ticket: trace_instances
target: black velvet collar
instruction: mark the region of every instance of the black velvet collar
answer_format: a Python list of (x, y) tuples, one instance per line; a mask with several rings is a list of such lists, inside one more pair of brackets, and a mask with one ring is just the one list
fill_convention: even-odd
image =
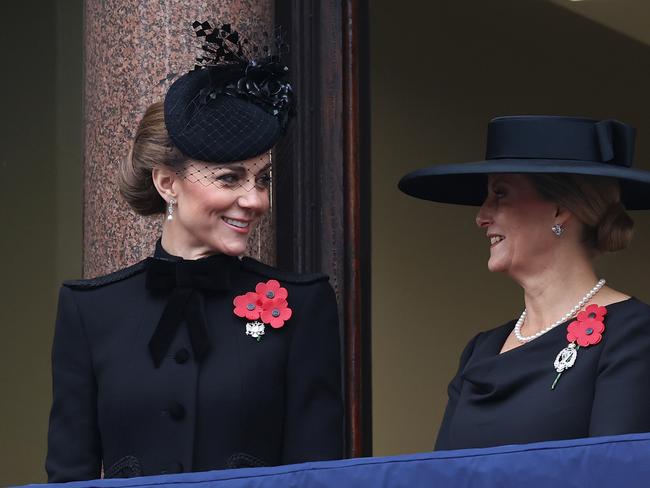
[(187, 260), (169, 253), (163, 248), (159, 239), (156, 244), (153, 258), (149, 258), (147, 264), (147, 270), (146, 285), (148, 289), (157, 290), (172, 290), (177, 287), (216, 291), (226, 291), (232, 289), (233, 276), (239, 268), (240, 262), (237, 257), (222, 254), (218, 254), (195, 260)]
[(166, 259), (172, 261), (181, 261), (184, 259), (181, 257), (175, 256), (167, 252), (162, 246), (161, 239), (158, 239), (155, 244), (155, 248), (153, 257), (156, 258)]

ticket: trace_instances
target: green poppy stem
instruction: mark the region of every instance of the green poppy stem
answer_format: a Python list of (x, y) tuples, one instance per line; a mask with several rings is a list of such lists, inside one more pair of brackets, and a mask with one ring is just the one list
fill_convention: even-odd
[(551, 387), (551, 389), (552, 391), (555, 387), (562, 373), (560, 373), (562, 372), (558, 373)]

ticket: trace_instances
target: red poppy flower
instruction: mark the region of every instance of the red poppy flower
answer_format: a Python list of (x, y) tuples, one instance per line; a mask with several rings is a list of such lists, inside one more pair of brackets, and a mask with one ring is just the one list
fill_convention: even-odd
[(234, 312), (238, 317), (244, 317), (249, 320), (255, 320), (259, 319), (262, 312), (262, 308), (258, 294), (253, 292), (249, 292), (245, 294), (237, 296), (233, 301), (234, 307), (235, 305)]
[(263, 304), (263, 309), (261, 313), (261, 320), (265, 323), (269, 324), (274, 328), (279, 328), (283, 326), (285, 321), (289, 320), (292, 315), (292, 310), (288, 306), (288, 302), (283, 298), (275, 298)]
[(280, 283), (276, 280), (271, 279), (265, 283), (261, 282), (257, 284), (255, 290), (259, 297), (262, 304), (264, 304), (274, 299), (278, 298), (287, 300), (288, 294), (286, 289), (280, 286)]
[(604, 323), (594, 318), (586, 318), (586, 320), (576, 320), (570, 323), (567, 329), (568, 330), (567, 339), (570, 342), (577, 342), (582, 348), (590, 345), (594, 345), (600, 342), (602, 338), (602, 334), (605, 329)]
[(590, 318), (603, 323), (604, 317), (607, 313), (607, 309), (605, 307), (599, 306), (596, 304), (591, 304), (582, 311), (577, 314), (576, 319), (579, 321), (584, 321)]

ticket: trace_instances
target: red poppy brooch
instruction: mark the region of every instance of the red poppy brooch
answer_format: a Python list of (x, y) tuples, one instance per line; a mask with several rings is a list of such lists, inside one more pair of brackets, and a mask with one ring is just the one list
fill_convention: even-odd
[(577, 354), (580, 347), (586, 347), (597, 344), (602, 340), (602, 335), (605, 329), (604, 318), (607, 313), (606, 308), (593, 303), (577, 314), (576, 319), (567, 326), (567, 340), (569, 344), (557, 354), (554, 365), (557, 375), (550, 389), (554, 389), (562, 373), (570, 368), (574, 365), (577, 358)]
[(292, 317), (292, 310), (288, 305), (288, 293), (286, 288), (281, 287), (277, 280), (270, 280), (265, 283), (261, 282), (256, 285), (255, 292), (248, 292), (242, 295), (237, 296), (233, 301), (234, 309), (233, 311), (236, 316), (249, 320), (246, 324), (245, 333), (250, 336), (260, 341), (265, 332), (265, 325), (269, 325), (275, 329), (283, 327), (284, 323)]

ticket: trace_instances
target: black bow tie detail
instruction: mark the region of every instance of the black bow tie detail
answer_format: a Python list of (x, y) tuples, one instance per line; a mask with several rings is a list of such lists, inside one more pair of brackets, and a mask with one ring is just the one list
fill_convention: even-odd
[(208, 350), (210, 345), (204, 306), (204, 291), (225, 291), (231, 289), (230, 275), (235, 258), (220, 255), (194, 261), (190, 260), (172, 260), (154, 257), (147, 260), (146, 288), (157, 291), (171, 292), (159, 322), (149, 342), (149, 348), (155, 367), (159, 368), (184, 318), (187, 323), (190, 340), (196, 361), (200, 361)]

